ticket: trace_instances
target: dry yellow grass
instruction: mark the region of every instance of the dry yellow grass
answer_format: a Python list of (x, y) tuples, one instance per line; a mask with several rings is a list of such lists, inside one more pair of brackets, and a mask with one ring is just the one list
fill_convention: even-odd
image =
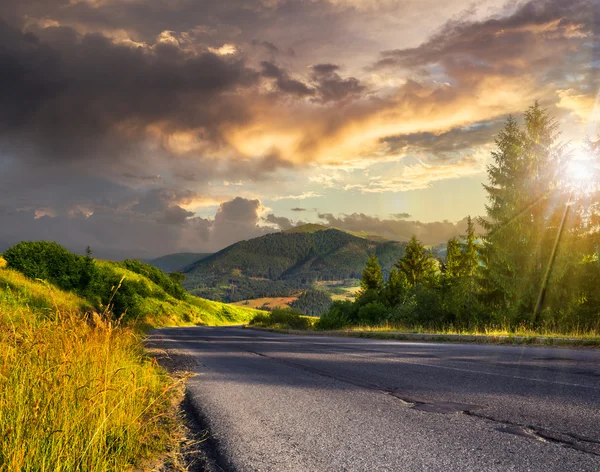
[(233, 303), (230, 305), (240, 306), (250, 308), (257, 309), (263, 306), (267, 306), (271, 309), (278, 308), (289, 308), (290, 303), (298, 299), (298, 296), (291, 296), (289, 297), (266, 297), (255, 299), (245, 300)]
[(142, 461), (171, 447), (172, 441), (170, 434), (174, 426), (170, 397), (174, 383), (143, 351), (138, 334), (131, 329), (114, 325), (97, 315), (85, 316), (81, 313), (87, 302), (73, 295), (28, 279), (7, 269), (0, 269), (0, 470), (8, 472), (27, 471), (112, 471), (129, 470)]
[(501, 326), (475, 327), (471, 329), (460, 329), (450, 326), (443, 328), (434, 329), (421, 326), (414, 326), (408, 327), (401, 324), (387, 322), (377, 325), (355, 325), (344, 329), (341, 331), (360, 332), (384, 332), (407, 333), (439, 334), (458, 335), (512, 336), (527, 337), (537, 337), (568, 338), (584, 340), (600, 340), (600, 332), (593, 330), (582, 331), (578, 330), (574, 330), (567, 332), (559, 332), (554, 330), (541, 328), (533, 330), (524, 326), (510, 328)]

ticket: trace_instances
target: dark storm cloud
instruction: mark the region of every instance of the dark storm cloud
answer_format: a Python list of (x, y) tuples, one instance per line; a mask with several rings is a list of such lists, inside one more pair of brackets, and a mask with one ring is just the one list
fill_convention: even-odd
[(392, 155), (402, 151), (407, 152), (425, 152), (442, 159), (450, 157), (455, 153), (478, 148), (493, 141), (493, 137), (498, 133), (504, 124), (505, 118), (496, 120), (474, 123), (468, 126), (457, 127), (442, 133), (423, 132), (392, 136), (383, 138), (379, 141), (387, 146), (387, 151)]
[[(248, 120), (247, 112), (235, 101), (221, 95), (227, 91), (252, 85), (257, 81), (258, 74), (246, 66), (241, 58), (224, 58), (210, 52), (191, 54), (169, 44), (157, 44), (153, 49), (135, 48), (115, 44), (99, 34), (80, 35), (70, 28), (47, 28), (38, 36), (16, 30), (0, 22), (0, 37), (3, 46), (0, 55), (0, 69), (5, 72), (0, 77), (0, 136), (5, 149), (18, 154), (22, 158), (29, 156), (64, 160), (119, 157), (136, 151), (143, 152), (142, 146), (148, 126), (160, 124), (175, 129), (182, 127), (202, 127), (208, 139), (219, 141), (219, 126), (226, 122)], [(195, 103), (203, 103), (201, 108), (190, 106)]]
[[(320, 213), (319, 218), (326, 221), (329, 226), (351, 231), (362, 232), (377, 235), (393, 240), (405, 241), (416, 235), (425, 245), (431, 245), (445, 243), (449, 238), (466, 233), (467, 217), (455, 223), (448, 221), (426, 222), (416, 221), (410, 221), (403, 219), (384, 219), (359, 213), (348, 215), (335, 216), (330, 213)], [(481, 231), (481, 227), (476, 227), (476, 231)]]
[(269, 78), (275, 79), (275, 83), (279, 91), (299, 97), (314, 96), (315, 91), (302, 82), (291, 78), (287, 72), (273, 63), (266, 61), (261, 62), (263, 76)]
[(170, 252), (185, 251), (216, 251), (241, 239), (248, 239), (274, 231), (274, 228), (260, 227), (262, 206), (258, 200), (249, 200), (239, 197), (221, 204), (213, 220), (196, 217), (190, 212), (174, 203), (189, 198), (174, 191), (155, 192), (130, 208), (95, 207), (92, 214), (77, 213), (55, 216), (38, 216), (34, 210), (18, 210), (0, 205), (0, 251), (22, 240), (49, 240), (56, 241), (74, 251), (82, 252), (88, 244), (99, 258), (151, 257)]
[(497, 74), (505, 76), (517, 76), (525, 70), (535, 73), (562, 60), (562, 55), (568, 52), (576, 52), (582, 41), (575, 40), (598, 32), (592, 13), (597, 10), (596, 0), (578, 0), (566, 2), (561, 0), (535, 0), (523, 4), (511, 14), (478, 22), (459, 20), (449, 21), (441, 31), (416, 48), (385, 51), (375, 68), (395, 66), (413, 69), (439, 63), (451, 77), (465, 84), (484, 75)]
[(263, 76), (269, 78), (275, 79), (275, 83), (279, 91), (301, 98), (308, 97), (314, 97), (313, 101), (320, 103), (339, 102), (349, 99), (358, 98), (365, 92), (366, 87), (361, 84), (359, 80), (353, 77), (343, 78), (335, 71), (339, 70), (339, 66), (331, 64), (319, 64), (312, 67), (312, 73), (309, 82), (307, 83), (291, 78), (287, 71), (273, 63), (268, 61), (261, 62)]
[(276, 225), (280, 229), (284, 231), (292, 228), (298, 225), (291, 220), (285, 217), (278, 217), (273, 214), (268, 214), (263, 220), (268, 223)]
[(336, 72), (341, 68), (337, 65), (331, 64), (318, 64), (312, 67), (312, 79), (315, 87), (318, 92), (318, 101), (323, 103), (332, 102), (338, 102), (353, 98), (358, 98), (365, 92), (366, 87), (361, 84), (359, 80), (353, 77), (343, 78)]

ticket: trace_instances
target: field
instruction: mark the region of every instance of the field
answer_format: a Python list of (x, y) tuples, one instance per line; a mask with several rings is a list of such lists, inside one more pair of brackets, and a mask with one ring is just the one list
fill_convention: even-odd
[(241, 301), (230, 304), (231, 305), (243, 307), (248, 308), (258, 309), (264, 306), (266, 306), (271, 309), (276, 308), (284, 308), (289, 307), (289, 304), (296, 300), (297, 300), (298, 296), (292, 296), (288, 297), (268, 297)]
[(360, 287), (344, 287), (342, 293), (335, 293), (331, 295), (331, 296), (334, 301), (343, 300), (341, 301), (346, 300), (354, 301), (358, 292), (360, 289)]

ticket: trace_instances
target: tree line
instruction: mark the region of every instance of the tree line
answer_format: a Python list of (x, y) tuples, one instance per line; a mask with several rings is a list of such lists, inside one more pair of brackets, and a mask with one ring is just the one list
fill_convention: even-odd
[(448, 240), (446, 259), (437, 258), (414, 235), (386, 280), (383, 275), (377, 257), (371, 256), (362, 274), (360, 293), (355, 302), (335, 302), (318, 324), (322, 329), (334, 329), (350, 324), (375, 324), (387, 321), (403, 324), (435, 327), (450, 326), (466, 329), (500, 326), (504, 328), (548, 329), (565, 332), (600, 329), (600, 200), (598, 166), (600, 162), (600, 143), (587, 140), (579, 158), (561, 141), (557, 121), (536, 102), (525, 112), (523, 126), (510, 116), (496, 139), (491, 163), (487, 169), (489, 181), (484, 187), (487, 194), (486, 216), (478, 218), (484, 234), (475, 234), (474, 221), (469, 217), (465, 235)]

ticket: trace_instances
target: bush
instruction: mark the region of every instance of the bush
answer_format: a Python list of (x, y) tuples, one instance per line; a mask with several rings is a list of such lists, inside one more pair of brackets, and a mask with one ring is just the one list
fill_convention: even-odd
[(315, 326), (316, 329), (327, 330), (331, 330), (340, 329), (350, 324), (351, 320), (355, 318), (355, 304), (347, 300), (345, 301), (335, 301), (328, 312), (324, 313), (318, 321)]
[(126, 260), (120, 264), (124, 268), (138, 274), (145, 276), (161, 288), (168, 294), (178, 299), (183, 300), (186, 296), (186, 292), (181, 285), (181, 281), (186, 277), (182, 274), (175, 273), (168, 275), (156, 267), (146, 264), (136, 260)]
[[(8, 267), (22, 273), (29, 278), (46, 280), (64, 290), (71, 291), (87, 298), (97, 310), (103, 311), (110, 302), (112, 311), (118, 318), (126, 314), (128, 319), (140, 316), (145, 299), (149, 297), (165, 301), (169, 295), (179, 299), (185, 299), (186, 293), (176, 281), (155, 268), (137, 261), (126, 261), (122, 263), (98, 263), (91, 258), (89, 249), (86, 257), (71, 253), (55, 242), (38, 241), (36, 242), (22, 242), (8, 249), (4, 255)], [(124, 279), (119, 272), (119, 268), (127, 269), (146, 277), (159, 286), (152, 286), (144, 279)]]
[(320, 316), (330, 308), (332, 304), (331, 296), (326, 292), (319, 290), (305, 290), (299, 297), (299, 298), (291, 303), (291, 307), (308, 316)]
[(249, 325), (259, 325), (271, 327), (277, 327), (287, 329), (308, 330), (311, 326), (310, 320), (297, 311), (290, 309), (285, 309), (277, 308), (268, 314), (258, 314), (250, 321)]
[(358, 318), (359, 322), (367, 324), (376, 324), (380, 323), (386, 319), (388, 314), (389, 310), (381, 301), (374, 301), (363, 306), (359, 308), (358, 313)]
[(65, 290), (84, 290), (95, 275), (95, 268), (91, 258), (77, 255), (71, 253), (55, 242), (38, 241), (34, 242), (22, 242), (8, 249), (3, 255), (9, 268), (19, 271), (31, 279), (42, 279), (54, 284)]

